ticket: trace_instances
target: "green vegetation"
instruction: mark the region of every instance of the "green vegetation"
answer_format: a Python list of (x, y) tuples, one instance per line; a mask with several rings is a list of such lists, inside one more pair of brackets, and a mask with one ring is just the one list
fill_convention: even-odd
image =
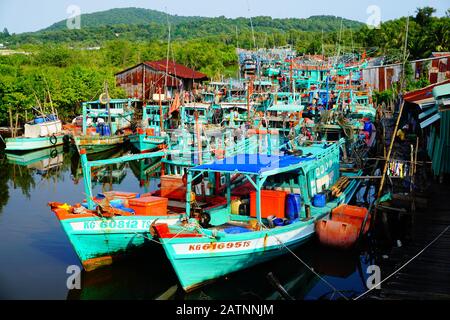
[[(379, 29), (370, 29), (361, 23), (330, 16), (317, 16), (306, 19), (273, 19), (269, 17), (257, 17), (252, 19), (254, 34), (249, 19), (244, 18), (230, 19), (223, 17), (211, 18), (171, 16), (152, 10), (129, 8), (113, 10), (81, 16), (82, 30), (68, 30), (64, 21), (38, 32), (14, 35), (5, 28), (0, 34), (0, 43), (5, 43), (9, 48), (31, 53), (27, 55), (0, 56), (0, 125), (8, 125), (8, 108), (21, 114), (20, 122), (25, 121), (25, 112), (30, 116), (32, 106), (36, 106), (39, 102), (50, 109), (51, 104), (57, 108), (62, 119), (68, 121), (80, 112), (80, 102), (98, 98), (105, 81), (109, 82), (112, 96), (117, 98), (124, 97), (124, 92), (114, 87), (114, 74), (122, 69), (144, 61), (167, 58), (168, 20), (171, 25), (171, 48), (169, 58), (205, 73), (211, 77), (226, 76), (235, 76), (237, 72), (236, 46), (251, 49), (257, 47), (294, 46), (300, 54), (309, 53), (321, 53), (330, 54), (367, 51), (372, 56), (387, 55), (389, 62), (403, 61), (407, 17), (383, 23)], [(450, 10), (444, 18), (433, 17), (434, 9), (427, 7), (418, 10), (415, 16), (409, 18), (409, 32), (407, 54), (408, 59), (429, 57), (432, 51), (450, 51)], [(417, 83), (407, 80), (407, 89), (424, 84), (427, 80)], [(51, 92), (51, 97), (46, 96), (46, 92)], [(387, 93), (386, 98), (394, 95)]]

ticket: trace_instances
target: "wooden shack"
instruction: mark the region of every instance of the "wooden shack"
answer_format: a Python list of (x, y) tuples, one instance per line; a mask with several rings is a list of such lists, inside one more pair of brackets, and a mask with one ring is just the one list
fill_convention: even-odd
[(120, 87), (124, 88), (130, 98), (134, 98), (142, 100), (152, 100), (153, 95), (158, 93), (160, 88), (167, 98), (173, 97), (176, 92), (189, 91), (193, 89), (195, 83), (201, 83), (208, 80), (208, 76), (204, 74), (170, 60), (163, 59), (158, 61), (152, 61), (144, 62), (119, 72), (115, 74), (116, 80), (116, 85)]

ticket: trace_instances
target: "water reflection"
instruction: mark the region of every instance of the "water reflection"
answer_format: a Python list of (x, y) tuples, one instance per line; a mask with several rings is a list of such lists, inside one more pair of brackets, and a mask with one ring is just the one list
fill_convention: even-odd
[(280, 283), (294, 299), (303, 300), (312, 300), (325, 299), (329, 300), (355, 297), (364, 291), (367, 276), (365, 272), (369, 262), (364, 255), (335, 251), (320, 247), (314, 240), (294, 252), (299, 257), (336, 288), (340, 293), (336, 292), (293, 256), (289, 254), (264, 264), (231, 275), (199, 289), (191, 293), (186, 293), (179, 287), (176, 276), (162, 249), (157, 244), (138, 253), (131, 259), (122, 261), (108, 268), (90, 273), (82, 272), (82, 290), (69, 290), (67, 299), (130, 299), (223, 300), (279, 300), (283, 299), (279, 292), (273, 287), (267, 279), (267, 273), (272, 272)]

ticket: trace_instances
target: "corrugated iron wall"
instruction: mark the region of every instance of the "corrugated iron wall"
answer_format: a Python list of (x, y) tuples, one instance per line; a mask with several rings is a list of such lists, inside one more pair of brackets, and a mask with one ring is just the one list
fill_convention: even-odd
[[(116, 85), (124, 88), (129, 97), (143, 100), (147, 100), (154, 95), (152, 94), (158, 93), (159, 88), (164, 89), (166, 82), (166, 77), (165, 73), (157, 72), (145, 65), (142, 64), (116, 75)], [(180, 88), (180, 80), (171, 76), (167, 76), (167, 86), (173, 88)]]
[[(400, 64), (385, 66), (368, 68), (362, 71), (364, 83), (370, 84), (376, 91), (383, 91), (391, 88), (393, 83), (397, 82), (401, 79), (402, 67), (403, 66)], [(441, 82), (450, 79), (450, 58), (446, 57), (438, 57), (425, 61), (422, 60), (410, 62), (415, 76), (415, 79), (419, 79), (425, 67), (429, 66), (429, 80), (431, 84)]]

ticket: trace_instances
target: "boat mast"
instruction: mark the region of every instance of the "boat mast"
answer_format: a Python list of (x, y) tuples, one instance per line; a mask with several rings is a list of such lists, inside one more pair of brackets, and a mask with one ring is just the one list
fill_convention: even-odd
[(169, 70), (169, 59), (170, 51), (171, 33), (171, 26), (170, 26), (168, 14), (167, 15), (168, 33), (168, 44), (167, 49), (166, 66), (165, 84), (165, 92), (167, 92), (168, 72)]
[(161, 94), (162, 90), (160, 86), (158, 91), (159, 95), (159, 103), (160, 119), (160, 129), (161, 135), (164, 130), (163, 117), (162, 99), (162, 98)]
[(254, 31), (252, 20), (251, 14), (250, 12), (250, 8), (249, 1), (247, 0), (247, 3), (249, 15), (251, 27), (253, 40), (254, 48), (255, 50), (256, 48), (256, 40), (255, 36)]
[(108, 89), (108, 83), (109, 82), (105, 81), (105, 90), (107, 101), (107, 107), (108, 121), (108, 125), (110, 129), (110, 133), (112, 136), (112, 123), (111, 116), (110, 103), (110, 99)]
[(200, 131), (199, 120), (198, 111), (196, 110), (194, 111), (195, 123), (196, 131), (198, 150), (198, 157), (199, 165), (202, 165), (202, 144)]
[(405, 72), (405, 68), (408, 57), (407, 56), (408, 35), (409, 34), (409, 14), (407, 18), (406, 31), (405, 41), (403, 58), (402, 77), (401, 88), (401, 92), (403, 92), (403, 90), (406, 85)]

